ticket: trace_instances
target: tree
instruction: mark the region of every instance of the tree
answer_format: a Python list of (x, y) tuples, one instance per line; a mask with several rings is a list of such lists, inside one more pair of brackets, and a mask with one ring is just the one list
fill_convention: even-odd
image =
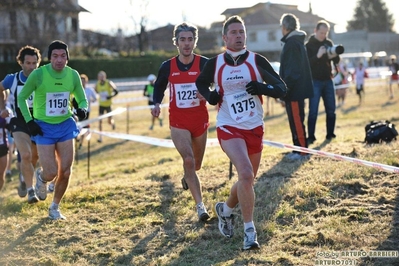
[[(146, 28), (148, 23), (148, 13), (147, 11), (149, 3), (149, 0), (140, 0), (139, 3), (139, 15), (138, 13), (139, 20), (135, 18), (133, 14), (130, 16), (134, 23), (134, 28), (137, 38), (138, 44), (138, 48), (140, 53), (144, 53), (148, 49), (149, 43), (148, 33)], [(132, 9), (133, 10), (138, 10), (134, 8), (134, 1), (130, 0), (130, 5)]]
[(395, 21), (392, 14), (389, 11), (385, 4), (382, 0), (358, 0), (357, 5), (354, 11), (353, 19), (348, 22), (347, 30), (366, 30), (370, 32), (393, 32), (393, 26)]

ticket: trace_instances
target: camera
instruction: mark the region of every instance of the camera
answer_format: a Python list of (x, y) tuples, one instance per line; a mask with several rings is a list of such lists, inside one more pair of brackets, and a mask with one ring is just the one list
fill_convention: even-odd
[(336, 56), (341, 54), (344, 53), (344, 48), (343, 46), (339, 44), (340, 45), (326, 46), (325, 45), (327, 54), (330, 58), (336, 57)]

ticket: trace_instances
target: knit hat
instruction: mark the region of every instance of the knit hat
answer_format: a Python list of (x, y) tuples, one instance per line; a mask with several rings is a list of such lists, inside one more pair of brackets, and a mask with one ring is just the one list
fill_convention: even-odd
[(69, 55), (68, 46), (63, 42), (59, 40), (55, 40), (49, 45), (48, 50), (48, 58), (50, 61), (52, 52), (55, 49), (64, 49), (66, 52), (67, 58), (69, 61)]

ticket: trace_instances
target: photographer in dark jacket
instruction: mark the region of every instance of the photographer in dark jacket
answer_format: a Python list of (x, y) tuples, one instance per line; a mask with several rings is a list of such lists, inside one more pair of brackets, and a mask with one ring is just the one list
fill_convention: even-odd
[(327, 38), (329, 32), (330, 26), (328, 22), (322, 20), (317, 23), (315, 30), (315, 33), (311, 36), (306, 44), (307, 52), (311, 69), (313, 81), (313, 89), (314, 93), (313, 97), (309, 99), (308, 130), (308, 144), (312, 144), (316, 140), (315, 135), (315, 130), (318, 112), (318, 108), (320, 100), (320, 96), (323, 100), (326, 114), (326, 139), (329, 140), (336, 137), (334, 133), (336, 118), (335, 109), (336, 109), (334, 85), (332, 79), (332, 71), (331, 60), (335, 64), (339, 64), (340, 58), (337, 54), (328, 53), (328, 48), (334, 45), (332, 41)]
[[(294, 145), (307, 148), (306, 132), (304, 124), (305, 114), (305, 99), (309, 98), (313, 96), (313, 86), (311, 72), (308, 57), (304, 43), (306, 35), (304, 31), (299, 30), (300, 26), (298, 18), (292, 14), (283, 14), (280, 21), (283, 37), (281, 40), (284, 44), (280, 58), (280, 76), (286, 83), (288, 90), (287, 94), (283, 99), (285, 102), (285, 106)], [(287, 159), (294, 160), (302, 159), (308, 154), (295, 151), (287, 155)]]

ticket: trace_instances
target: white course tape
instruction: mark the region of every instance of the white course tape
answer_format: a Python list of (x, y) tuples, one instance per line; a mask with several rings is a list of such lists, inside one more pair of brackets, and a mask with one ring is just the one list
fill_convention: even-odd
[[(92, 123), (97, 122), (105, 118), (115, 115), (120, 114), (126, 111), (136, 110), (149, 109), (153, 108), (155, 106), (151, 105), (146, 105), (144, 106), (137, 106), (125, 108), (119, 107), (113, 111), (110, 111), (112, 112), (100, 116), (96, 118), (91, 119), (78, 122), (77, 121), (77, 125), (79, 128), (83, 128), (88, 125)], [(168, 107), (170, 105), (168, 104), (162, 104), (161, 103), (160, 108)]]
[(345, 89), (349, 88), (350, 84), (342, 84), (340, 85), (334, 85), (334, 88), (337, 89)]
[[(286, 144), (265, 140), (263, 140), (263, 143), (269, 146), (280, 148), (284, 148), (301, 152), (322, 156), (328, 157), (337, 160), (346, 161), (361, 165), (372, 167), (376, 169), (381, 170), (388, 172), (399, 173), (399, 168), (392, 166), (368, 161), (331, 153), (323, 151), (311, 149), (293, 145)], [(101, 135), (113, 138), (129, 140), (162, 147), (173, 148), (175, 147), (172, 140), (166, 139), (162, 139), (151, 137), (119, 133), (105, 132), (100, 132), (96, 130), (92, 130), (92, 132)], [(219, 146), (219, 141), (215, 138), (208, 138), (207, 141), (207, 147)]]
[[(104, 136), (120, 139), (130, 140), (143, 143), (162, 147), (171, 148), (175, 148), (173, 141), (169, 139), (162, 139), (151, 137), (137, 135), (133, 135), (121, 133), (106, 132), (102, 131), (102, 132), (95, 130), (91, 130), (91, 132)], [(208, 139), (207, 140), (207, 147), (210, 147), (219, 146), (218, 140), (215, 138), (210, 138)]]
[(104, 114), (96, 118), (91, 119), (82, 121), (81, 122), (77, 122), (77, 126), (80, 128), (82, 128), (94, 122), (98, 122), (98, 121), (111, 116), (115, 115), (120, 114), (126, 111), (126, 108), (119, 107), (113, 111), (109, 112), (111, 113)]
[[(372, 167), (376, 169), (395, 173), (399, 173), (399, 168), (392, 166), (368, 161), (345, 156), (307, 148), (298, 146), (271, 141), (263, 140), (263, 143), (269, 146), (280, 148), (284, 148), (301, 152), (322, 156), (328, 157), (337, 160), (346, 161), (361, 165)], [(132, 135), (128, 134), (99, 131), (95, 130), (88, 130), (91, 132), (101, 135), (113, 138), (129, 140), (157, 146), (171, 148), (175, 148), (172, 140), (136, 135)], [(109, 113), (105, 114), (93, 119), (83, 121), (77, 123), (79, 128), (82, 128), (87, 125), (91, 123), (96, 122), (107, 117), (125, 112), (127, 110), (135, 110), (151, 108), (154, 106), (140, 106), (125, 108), (120, 107), (113, 111)], [(219, 141), (215, 138), (208, 138), (207, 141), (207, 147), (219, 146)], [(163, 104), (159, 107), (166, 107), (170, 104)]]
[[(133, 110), (151, 109), (154, 108), (154, 105), (148, 105), (144, 106), (140, 106), (128, 107), (128, 111)], [(170, 105), (168, 104), (162, 104), (161, 103), (160, 108), (168, 107)]]
[(281, 148), (285, 148), (298, 151), (321, 156), (325, 156), (336, 160), (347, 161), (357, 164), (372, 167), (376, 169), (386, 171), (388, 172), (399, 173), (399, 168), (397, 167), (382, 164), (368, 161), (354, 158), (335, 154), (322, 151), (296, 146), (294, 145), (284, 144), (276, 142), (264, 140), (263, 143), (268, 145), (271, 146)]

